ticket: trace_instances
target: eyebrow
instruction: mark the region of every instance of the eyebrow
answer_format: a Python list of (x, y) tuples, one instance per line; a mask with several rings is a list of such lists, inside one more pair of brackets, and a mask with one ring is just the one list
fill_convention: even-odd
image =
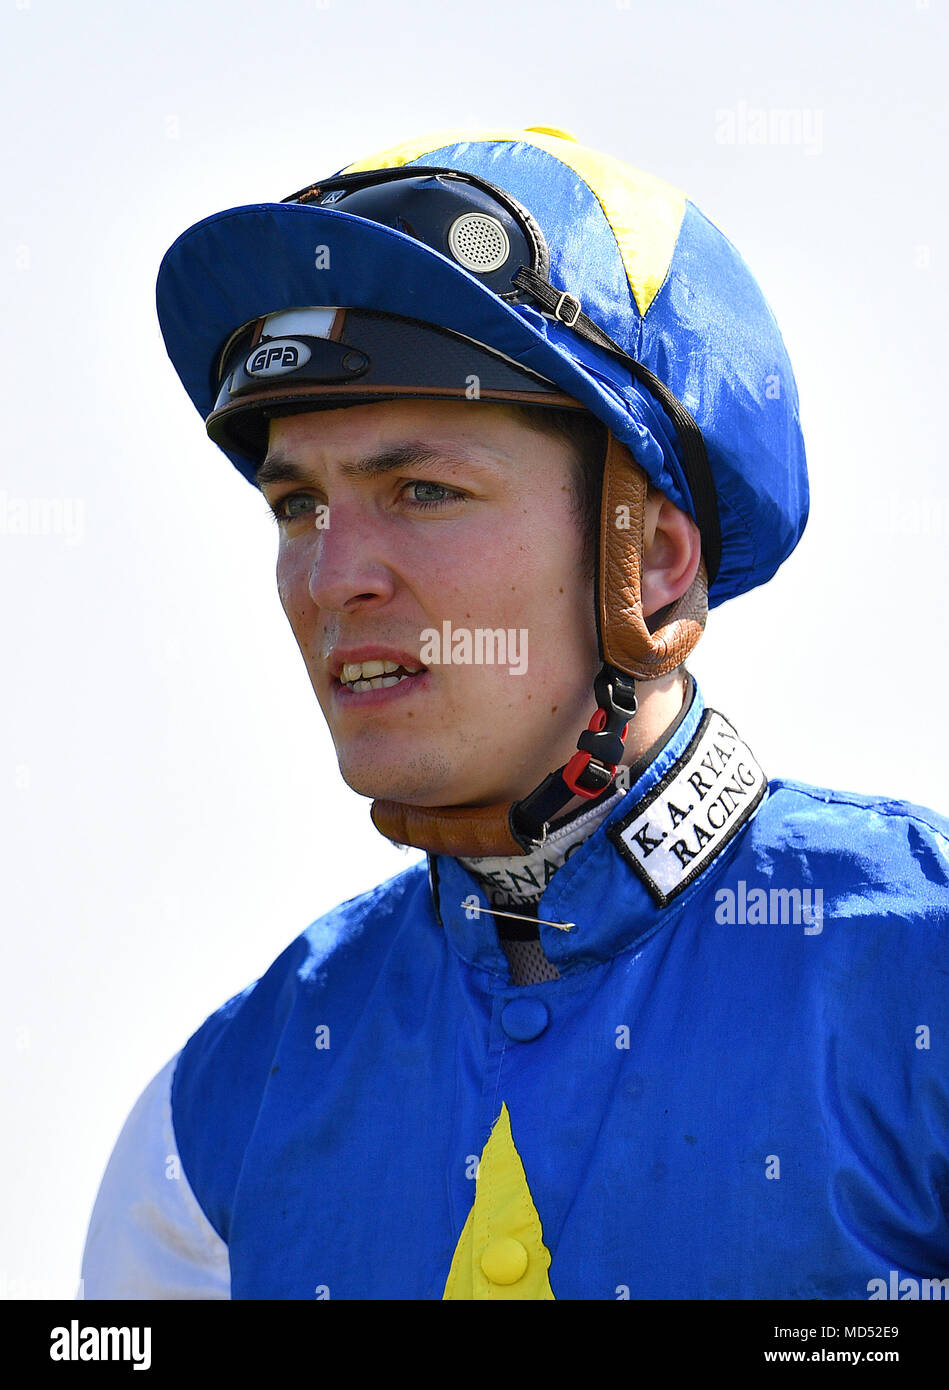
[[(471, 465), (475, 461), (465, 455), (449, 455), (422, 442), (412, 441), (391, 449), (386, 449), (340, 465), (339, 472), (344, 478), (373, 478), (401, 468), (437, 465), (443, 466), (460, 463)], [(255, 479), (258, 489), (281, 482), (307, 483), (312, 480), (308, 470), (292, 459), (278, 452), (269, 453), (257, 471)]]

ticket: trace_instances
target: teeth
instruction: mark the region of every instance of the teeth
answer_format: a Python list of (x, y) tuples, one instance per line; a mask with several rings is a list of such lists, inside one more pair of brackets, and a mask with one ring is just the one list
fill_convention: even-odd
[(384, 662), (380, 660), (371, 660), (363, 662), (347, 664), (343, 669), (341, 679), (346, 683), (359, 679), (370, 679), (377, 676), (381, 676), (384, 672)]
[(352, 690), (357, 691), (385, 688), (395, 685), (409, 677), (403, 676), (391, 676), (389, 677), (378, 677), (367, 680), (359, 680), (347, 683)]
[[(378, 688), (382, 678), (386, 677), (399, 670), (399, 664), (390, 660), (373, 659), (368, 661), (345, 664), (340, 675), (340, 681), (345, 684), (352, 685), (356, 688)], [(415, 674), (423, 668), (407, 667), (405, 669)]]

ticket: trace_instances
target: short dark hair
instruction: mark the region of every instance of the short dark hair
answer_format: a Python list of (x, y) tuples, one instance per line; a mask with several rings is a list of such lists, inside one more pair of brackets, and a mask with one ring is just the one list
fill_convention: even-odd
[(588, 411), (527, 405), (509, 407), (521, 422), (540, 432), (559, 438), (573, 447), (575, 460), (573, 478), (576, 512), (583, 533), (585, 567), (591, 582), (595, 573), (596, 549), (602, 480), (608, 434), (607, 427)]

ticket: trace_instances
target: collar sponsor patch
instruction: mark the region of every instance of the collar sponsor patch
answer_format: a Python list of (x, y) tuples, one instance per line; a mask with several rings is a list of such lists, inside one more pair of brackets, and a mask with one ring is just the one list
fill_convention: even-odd
[(691, 742), (679, 760), (627, 816), (608, 829), (608, 836), (645, 884), (657, 904), (664, 905), (685, 888), (715, 859), (755, 810), (766, 790), (767, 780), (755, 758), (723, 715), (708, 708)]

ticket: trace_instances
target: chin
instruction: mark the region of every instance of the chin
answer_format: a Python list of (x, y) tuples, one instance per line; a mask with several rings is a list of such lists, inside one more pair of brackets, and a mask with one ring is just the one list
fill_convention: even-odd
[(398, 801), (419, 805), (443, 805), (447, 793), (431, 765), (414, 767), (404, 762), (387, 765), (379, 760), (368, 761), (361, 759), (348, 761), (340, 758), (340, 774), (348, 786), (359, 795), (373, 799)]

